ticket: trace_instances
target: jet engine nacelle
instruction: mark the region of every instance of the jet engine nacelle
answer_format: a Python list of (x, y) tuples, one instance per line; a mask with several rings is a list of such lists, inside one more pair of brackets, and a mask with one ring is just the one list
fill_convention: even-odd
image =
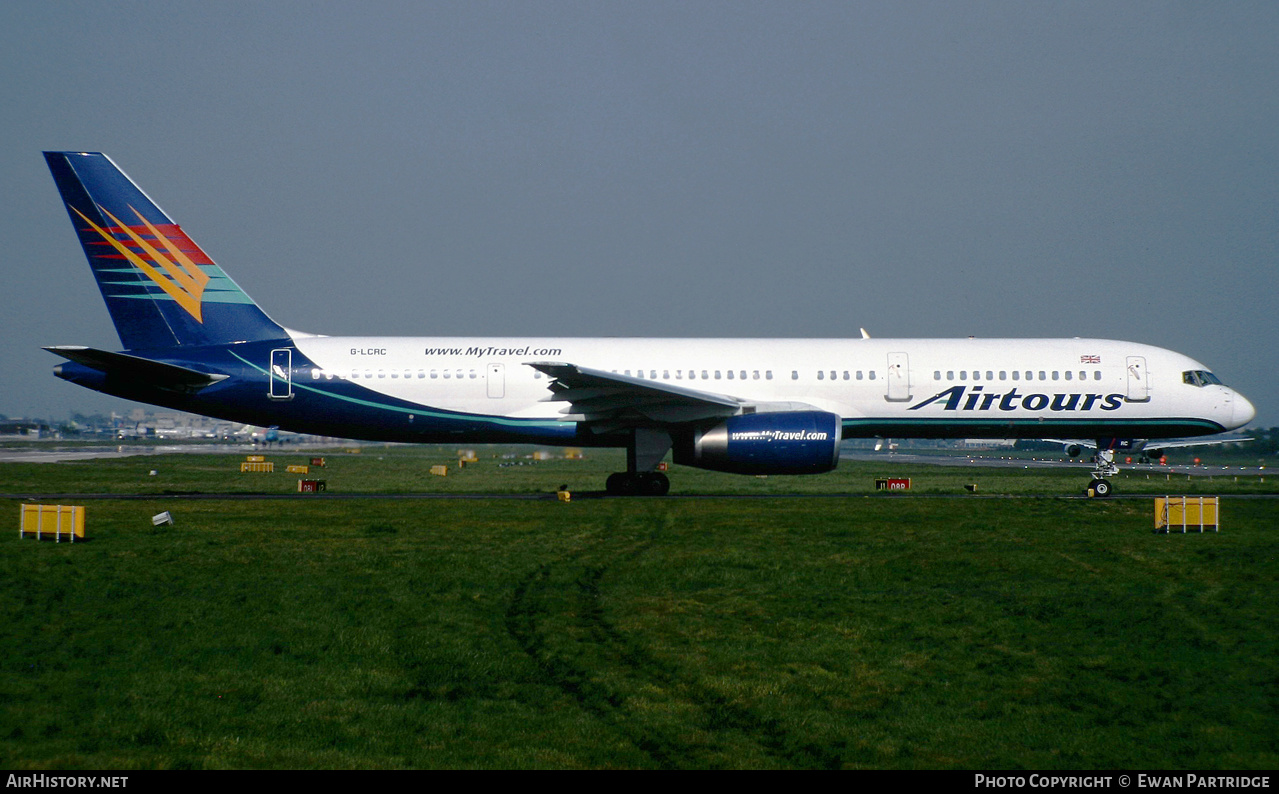
[(830, 471), (837, 467), (842, 430), (840, 417), (832, 413), (817, 411), (788, 411), (737, 415), (713, 426), (676, 438), (673, 450), (674, 462), (681, 465), (739, 474), (812, 474)]

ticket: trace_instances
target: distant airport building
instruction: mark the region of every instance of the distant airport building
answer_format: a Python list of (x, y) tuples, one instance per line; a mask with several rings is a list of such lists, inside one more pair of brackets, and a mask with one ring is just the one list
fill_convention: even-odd
[(1016, 439), (965, 439), (962, 443), (962, 447), (968, 449), (1012, 449), (1016, 443)]
[(46, 437), (52, 433), (52, 428), (48, 425), (38, 421), (17, 419), (0, 420), (0, 437), (12, 437), (37, 438)]

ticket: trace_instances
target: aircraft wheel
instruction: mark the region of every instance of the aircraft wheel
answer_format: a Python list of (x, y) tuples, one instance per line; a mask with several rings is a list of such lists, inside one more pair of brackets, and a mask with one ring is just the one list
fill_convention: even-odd
[(635, 481), (632, 474), (621, 472), (610, 474), (606, 481), (606, 491), (611, 495), (630, 495), (634, 493), (635, 487)]
[(1095, 479), (1089, 484), (1089, 488), (1092, 492), (1094, 497), (1099, 498), (1108, 497), (1111, 493), (1112, 487), (1108, 480), (1102, 479)]
[(638, 486), (637, 490), (641, 495), (654, 496), (665, 496), (669, 491), (670, 485), (669, 480), (665, 475), (659, 472), (646, 472), (638, 475)]
[(670, 484), (668, 478), (660, 472), (619, 472), (609, 476), (606, 481), (606, 490), (610, 495), (625, 496), (664, 496), (669, 492)]

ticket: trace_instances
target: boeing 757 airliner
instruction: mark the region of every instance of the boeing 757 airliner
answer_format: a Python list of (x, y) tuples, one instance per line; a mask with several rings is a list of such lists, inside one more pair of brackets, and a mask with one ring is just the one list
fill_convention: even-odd
[(838, 464), (840, 440), (854, 437), (991, 438), (1063, 438), (1097, 445), (1092, 492), (1108, 495), (1115, 451), (1149, 439), (1207, 435), (1243, 426), (1255, 416), (1253, 406), (1203, 365), (1179, 353), (1139, 343), (1093, 339), (771, 339), (331, 337), (289, 330), (269, 318), (242, 289), (103, 153), (45, 152), (45, 157), (123, 345), (123, 353), (72, 345), (46, 348), (69, 360), (54, 370), (64, 380), (120, 397), (237, 422), (311, 434), (378, 441), (536, 444), (626, 448), (628, 469), (607, 478), (611, 494), (667, 494), (670, 482), (657, 466), (669, 453), (676, 464), (742, 474), (804, 474), (831, 471)]

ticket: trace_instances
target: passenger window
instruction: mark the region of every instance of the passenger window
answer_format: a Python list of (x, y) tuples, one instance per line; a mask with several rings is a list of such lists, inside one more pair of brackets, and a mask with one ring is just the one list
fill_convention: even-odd
[(941, 371), (935, 371), (934, 374), (934, 380), (938, 380), (937, 381), (941, 380)]
[(797, 371), (792, 371), (792, 380), (798, 380), (799, 376)]
[(817, 374), (817, 379), (819, 380), (823, 380), (824, 378), (824, 371), (818, 371)]
[(1012, 380), (1017, 381), (1020, 379), (1020, 371), (1012, 371)]

